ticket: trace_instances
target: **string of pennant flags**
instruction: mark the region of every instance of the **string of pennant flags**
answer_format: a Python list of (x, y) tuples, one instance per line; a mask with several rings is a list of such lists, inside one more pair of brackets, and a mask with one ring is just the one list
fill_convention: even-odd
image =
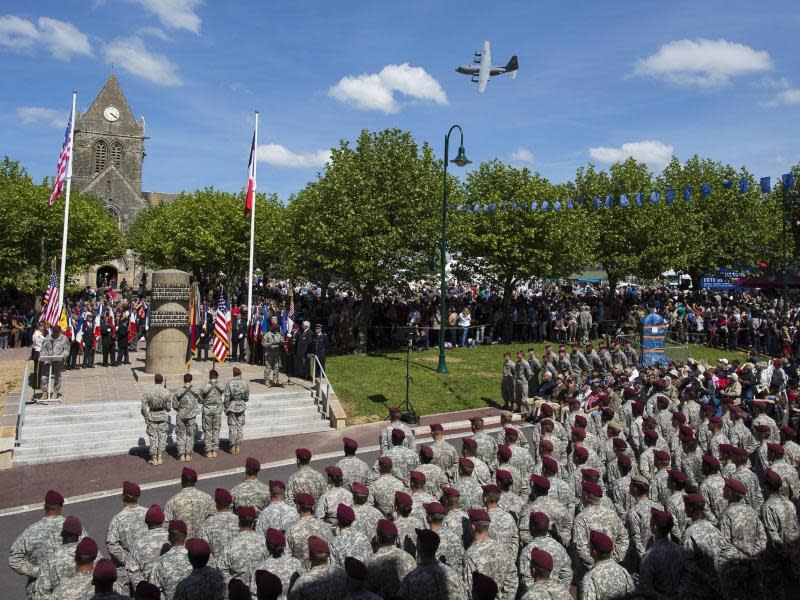
[[(596, 196), (590, 199), (580, 196), (569, 198), (565, 201), (559, 200), (554, 201), (546, 200), (541, 201), (533, 200), (529, 202), (524, 200), (489, 204), (471, 203), (461, 204), (449, 207), (456, 212), (491, 213), (499, 210), (539, 212), (570, 210), (588, 203), (596, 208), (611, 208), (615, 206), (625, 207), (632, 206), (642, 206), (648, 202), (653, 205), (661, 203), (662, 193), (658, 190), (654, 190), (647, 195), (643, 192), (638, 192), (634, 194), (620, 194), (618, 198), (616, 194), (608, 194), (603, 198)], [(781, 180), (785, 190), (795, 187), (795, 179), (792, 173), (781, 175)], [(761, 177), (760, 182), (760, 192), (767, 195), (771, 190), (771, 177)], [(686, 186), (679, 192), (686, 203), (691, 202), (694, 192), (693, 186)], [(675, 201), (678, 191), (668, 188), (663, 195), (666, 204), (671, 205)], [(740, 193), (747, 193), (750, 188), (750, 180), (742, 178), (738, 182), (738, 189)], [(699, 188), (701, 197), (705, 198), (713, 192), (712, 184), (704, 183)], [(723, 188), (729, 189), (733, 187), (735, 182), (731, 180), (722, 181)]]

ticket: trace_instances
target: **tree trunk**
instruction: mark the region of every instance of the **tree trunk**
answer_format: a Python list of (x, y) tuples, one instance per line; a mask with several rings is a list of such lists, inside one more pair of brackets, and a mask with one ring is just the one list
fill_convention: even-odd
[(375, 285), (370, 283), (360, 290), (361, 297), (361, 301), (359, 313), (358, 328), (358, 334), (356, 352), (359, 354), (366, 354), (369, 328), (371, 324), (372, 316), (372, 295)]
[(503, 343), (511, 343), (513, 334), (513, 325), (512, 308), (513, 300), (512, 296), (514, 279), (505, 279), (503, 286)]
[(607, 265), (602, 265), (607, 275), (609, 286), (608, 296), (607, 300), (613, 311), (616, 311), (618, 303), (616, 293), (616, 289), (619, 282), (619, 274)]

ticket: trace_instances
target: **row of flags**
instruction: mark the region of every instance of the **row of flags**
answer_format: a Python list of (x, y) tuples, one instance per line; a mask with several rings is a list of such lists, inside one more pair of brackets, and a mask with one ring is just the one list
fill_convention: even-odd
[[(555, 201), (547, 200), (540, 201), (534, 200), (528, 202), (524, 200), (489, 204), (475, 203), (461, 204), (449, 207), (456, 212), (491, 213), (499, 210), (539, 212), (571, 210), (578, 206), (586, 205), (593, 206), (598, 209), (605, 208), (636, 206), (641, 206), (648, 202), (654, 206), (662, 202), (662, 191), (654, 190), (647, 195), (641, 191), (634, 194), (608, 194), (604, 197), (596, 196), (589, 198), (582, 196)], [(664, 201), (669, 205), (673, 204), (679, 192), (685, 202), (691, 202), (695, 192), (692, 186), (686, 186), (680, 192), (673, 189), (666, 190), (663, 194)], [(795, 187), (795, 179), (792, 172), (781, 176), (781, 181), (785, 190)], [(763, 177), (760, 181), (760, 191), (765, 194), (771, 192), (771, 177)], [(707, 197), (713, 192), (713, 185), (706, 183), (700, 186), (700, 192), (702, 199)], [(738, 189), (740, 193), (747, 193), (750, 188), (750, 180), (741, 178), (738, 183)], [(734, 182), (730, 180), (722, 181), (722, 187), (728, 189), (734, 187)]]

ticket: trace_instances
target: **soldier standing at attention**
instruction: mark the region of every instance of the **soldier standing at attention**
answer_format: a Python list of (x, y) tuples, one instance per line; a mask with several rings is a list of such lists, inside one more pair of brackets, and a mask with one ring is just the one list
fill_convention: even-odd
[(99, 552), (96, 542), (90, 538), (86, 537), (77, 544), (74, 556), (73, 575), (63, 581), (54, 589), (52, 597), (62, 600), (74, 600), (93, 597), (93, 567)]
[(48, 390), (48, 381), (50, 376), (51, 368), (54, 381), (54, 388), (56, 396), (61, 396), (61, 377), (64, 365), (64, 360), (69, 356), (70, 350), (70, 342), (67, 337), (61, 334), (61, 328), (54, 325), (51, 335), (45, 338), (42, 344), (40, 355), (40, 361), (41, 365), (40, 370), (41, 377), (40, 382), (40, 388), (45, 396)]
[(185, 545), (187, 537), (187, 524), (181, 520), (171, 520), (168, 526), (168, 540), (171, 547), (155, 561), (148, 580), (159, 587), (165, 600), (173, 600), (177, 585), (192, 572), (192, 567), (188, 559), (188, 555)]
[(233, 367), (233, 379), (227, 383), (223, 395), (224, 409), (228, 417), (230, 454), (240, 454), (240, 446), (243, 436), (243, 428), (245, 424), (245, 414), (246, 404), (249, 399), (249, 385), (241, 378), (241, 370), (237, 367)]
[(314, 335), (311, 342), (310, 352), (315, 355), (316, 355), (323, 369), (325, 368), (325, 364), (327, 345), (327, 336), (323, 331), (322, 324), (317, 323), (314, 328)]
[(514, 366), (514, 400), (512, 410), (521, 411), (521, 407), (524, 399), (527, 398), (529, 383), (532, 373), (530, 365), (527, 360), (525, 360), (523, 351), (517, 351), (517, 360)]
[(143, 581), (148, 577), (153, 564), (158, 558), (162, 548), (168, 541), (168, 535), (163, 526), (164, 518), (164, 513), (160, 506), (153, 504), (146, 512), (144, 517), (146, 532), (135, 541), (127, 556), (126, 569), (131, 587), (135, 589)]
[(24, 530), (22, 534), (13, 542), (9, 554), (9, 566), (18, 573), (27, 577), (26, 599), (31, 600), (34, 596), (36, 579), (38, 575), (40, 566), (49, 555), (61, 545), (61, 534), (65, 517), (61, 515), (64, 502), (63, 496), (58, 492), (51, 490), (46, 493), (44, 503), (44, 517)]
[(154, 379), (155, 384), (153, 388), (145, 392), (142, 398), (142, 404), (141, 411), (146, 424), (146, 432), (149, 439), (149, 447), (150, 457), (149, 464), (158, 465), (163, 463), (162, 455), (165, 453), (168, 430), (168, 415), (171, 404), (171, 395), (164, 385), (164, 377), (160, 374), (155, 374)]
[(106, 543), (110, 556), (117, 568), (117, 578), (122, 588), (127, 589), (128, 581), (126, 566), (129, 553), (137, 539), (146, 533), (147, 529), (145, 521), (146, 508), (137, 504), (141, 493), (140, 487), (134, 483), (125, 480), (122, 487), (122, 495), (123, 509), (112, 518), (107, 532)]
[(208, 542), (211, 548), (211, 557), (210, 562), (212, 567), (217, 567), (219, 557), (232, 538), (239, 532), (239, 525), (238, 516), (232, 511), (233, 497), (225, 488), (216, 488), (214, 496), (217, 512), (205, 520), (200, 526), (197, 533), (197, 537)]
[(215, 568), (207, 566), (211, 555), (211, 546), (202, 539), (193, 538), (186, 541), (185, 546), (187, 550), (188, 559), (192, 567), (191, 573), (176, 585), (174, 600), (191, 600), (199, 597), (213, 599), (224, 599), (226, 590), (224, 576)]
[(219, 438), (221, 427), (221, 418), (223, 410), (223, 401), (222, 403), (223, 390), (218, 382), (218, 372), (212, 369), (209, 373), (209, 382), (200, 389), (200, 403), (202, 406), (202, 422), (206, 457), (211, 458), (216, 458), (219, 447)]
[(402, 445), (407, 448), (413, 449), (415, 445), (415, 435), (412, 429), (401, 420), (402, 412), (399, 407), (390, 407), (389, 414), (390, 423), (384, 427), (379, 436), (379, 441), (380, 451), (382, 454), (388, 451), (392, 446), (391, 439), (392, 433), (394, 429), (401, 429), (406, 433)]
[(208, 517), (214, 514), (216, 509), (214, 501), (209, 495), (195, 487), (197, 480), (197, 471), (188, 467), (184, 467), (181, 476), (181, 491), (170, 499), (166, 504), (164, 510), (166, 520), (170, 521), (177, 520), (184, 522), (186, 526), (188, 536), (195, 537), (199, 527)]
[(199, 412), (199, 395), (192, 386), (192, 376), (189, 372), (183, 375), (184, 385), (182, 389), (174, 393), (172, 399), (172, 408), (177, 412), (175, 429), (177, 437), (177, 450), (180, 462), (191, 461), (193, 452), (196, 426), (196, 417)]
[(63, 544), (56, 549), (40, 566), (35, 586), (35, 598), (45, 600), (50, 599), (54, 591), (61, 582), (75, 574), (75, 554), (83, 529), (81, 521), (76, 516), (68, 516), (62, 526), (61, 540)]
[(321, 473), (310, 467), (310, 463), (312, 454), (308, 449), (302, 448), (295, 449), (297, 471), (290, 476), (286, 485), (286, 502), (293, 507), (295, 504), (295, 499), (298, 494), (303, 492), (311, 494), (314, 500), (314, 505), (327, 487), (327, 480)]
[(270, 492), (269, 487), (258, 479), (258, 474), (261, 468), (260, 462), (255, 457), (247, 457), (245, 465), (245, 480), (237, 485), (230, 491), (233, 498), (234, 509), (244, 506), (248, 506), (253, 507), (259, 514), (270, 502)]
[(264, 335), (261, 342), (263, 348), (264, 358), (264, 375), (265, 385), (269, 383), (274, 386), (279, 385), (279, 374), (281, 363), (281, 352), (284, 346), (284, 337), (279, 328), (278, 317), (273, 316), (270, 321), (269, 329)]

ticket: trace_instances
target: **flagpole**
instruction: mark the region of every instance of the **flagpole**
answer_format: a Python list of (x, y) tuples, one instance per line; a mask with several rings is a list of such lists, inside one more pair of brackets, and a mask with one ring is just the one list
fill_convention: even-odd
[(253, 317), (252, 312), (253, 278), (254, 246), (254, 227), (255, 219), (257, 179), (256, 176), (257, 165), (258, 129), (259, 111), (255, 110), (255, 117), (254, 144), (253, 169), (253, 199), (250, 214), (251, 218), (250, 223), (249, 269), (248, 276), (248, 300), (247, 304), (248, 318), (248, 325), (251, 325)]
[(63, 227), (61, 257), (59, 283), (59, 294), (58, 296), (59, 316), (63, 307), (64, 287), (66, 261), (67, 241), (69, 217), (69, 207), (72, 173), (74, 146), (74, 134), (76, 115), (76, 99), (77, 91), (73, 88), (72, 101), (72, 109), (70, 127), (70, 141), (69, 160), (67, 169)]

